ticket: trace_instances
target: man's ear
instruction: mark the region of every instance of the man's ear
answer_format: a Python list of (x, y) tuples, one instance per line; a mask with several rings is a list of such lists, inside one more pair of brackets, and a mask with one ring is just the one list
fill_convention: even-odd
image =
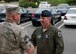
[(13, 19), (15, 20), (19, 20), (18, 19), (16, 15), (13, 15)]
[(51, 17), (48, 17), (49, 20), (51, 20)]

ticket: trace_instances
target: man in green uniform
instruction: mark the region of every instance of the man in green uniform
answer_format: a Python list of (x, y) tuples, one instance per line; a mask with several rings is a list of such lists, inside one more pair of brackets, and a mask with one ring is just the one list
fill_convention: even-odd
[(32, 43), (33, 43), (35, 47), (36, 45), (37, 50), (37, 54), (63, 54), (64, 46), (63, 38), (60, 30), (56, 28), (53, 26), (52, 25), (50, 22), (51, 21), (51, 17), (52, 15), (50, 11), (46, 10), (44, 10), (44, 12), (43, 10), (41, 14), (40, 21), (42, 26), (38, 27), (33, 33), (32, 36), (31, 40), (32, 38)]

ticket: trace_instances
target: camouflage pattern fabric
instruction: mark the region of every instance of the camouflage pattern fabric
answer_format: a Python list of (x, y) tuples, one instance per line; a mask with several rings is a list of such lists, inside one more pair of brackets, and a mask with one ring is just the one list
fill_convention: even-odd
[[(24, 40), (24, 37), (27, 36), (26, 31), (25, 33), (24, 29), (22, 29), (15, 23), (13, 23), (5, 22), (1, 24), (0, 27), (0, 54), (23, 54), (23, 50), (27, 48), (26, 46), (27, 46), (26, 40)], [(28, 47), (29, 47), (29, 46), (28, 45)]]

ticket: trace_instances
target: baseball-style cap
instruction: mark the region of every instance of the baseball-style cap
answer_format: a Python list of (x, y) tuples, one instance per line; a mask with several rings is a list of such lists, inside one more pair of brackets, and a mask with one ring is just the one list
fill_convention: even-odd
[(52, 15), (51, 11), (45, 10), (43, 10), (41, 14), (42, 17), (51, 17)]
[(6, 9), (6, 13), (12, 13), (16, 12), (19, 13), (19, 7), (7, 7)]

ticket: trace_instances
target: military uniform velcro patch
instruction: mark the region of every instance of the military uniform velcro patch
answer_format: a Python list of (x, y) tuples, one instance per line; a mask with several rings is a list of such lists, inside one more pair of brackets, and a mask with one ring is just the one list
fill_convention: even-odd
[(41, 35), (39, 35), (38, 37), (40, 40), (41, 36)]
[(48, 35), (46, 35), (45, 38), (48, 38)]
[(60, 38), (62, 35), (62, 34), (59, 30), (58, 35)]

